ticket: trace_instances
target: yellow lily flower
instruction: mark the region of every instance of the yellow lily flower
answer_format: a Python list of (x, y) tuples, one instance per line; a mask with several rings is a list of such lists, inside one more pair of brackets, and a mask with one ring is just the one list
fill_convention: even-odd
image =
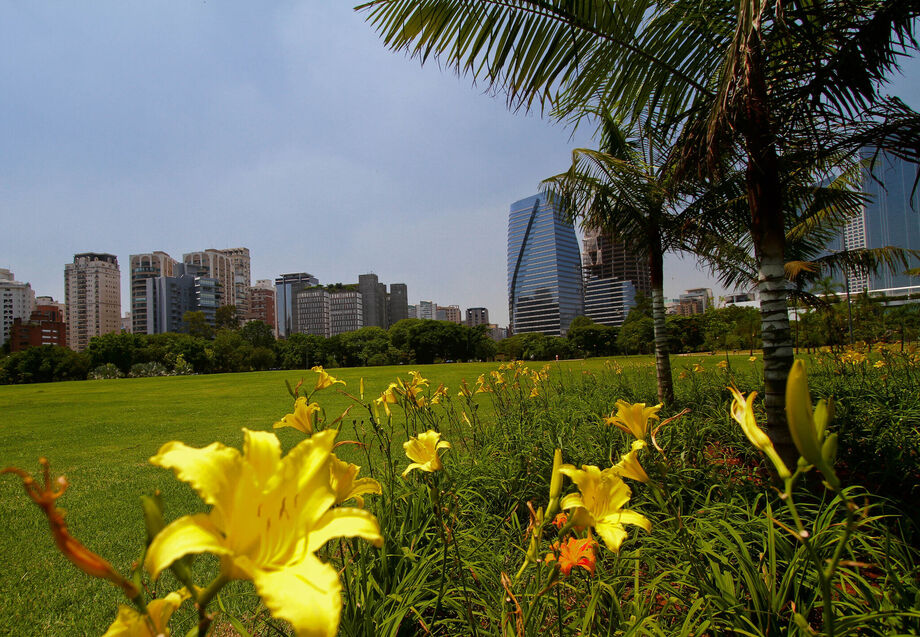
[(622, 455), (619, 463), (612, 468), (622, 477), (629, 478), (641, 482), (649, 482), (649, 477), (639, 462), (637, 456), (638, 451), (645, 447), (646, 443), (642, 440), (635, 440), (631, 446), (631, 450), (627, 453)]
[(623, 524), (637, 525), (650, 533), (651, 525), (649, 520), (639, 513), (622, 507), (628, 503), (632, 492), (612, 467), (601, 471), (597, 466), (583, 465), (581, 471), (570, 465), (562, 465), (560, 472), (572, 479), (581, 493), (571, 494), (562, 499), (561, 506), (564, 510), (575, 509), (573, 521), (580, 526), (590, 526), (594, 528), (610, 550), (616, 552), (628, 535)]
[(164, 445), (150, 463), (174, 471), (179, 479), (188, 482), (211, 508), (210, 512), (181, 517), (157, 534), (147, 551), (144, 568), (155, 578), (175, 561), (187, 555), (208, 552), (220, 557), (223, 577), (252, 580), (265, 605), (275, 617), (289, 621), (298, 637), (332, 637), (337, 631), (341, 607), (340, 584), (335, 567), (321, 561), (314, 553), (334, 537), (361, 537), (380, 547), (383, 542), (376, 517), (359, 508), (332, 508), (337, 497), (328, 468), (337, 431), (329, 429), (302, 441), (282, 458), (280, 444), (274, 433), (245, 430), (243, 453), (216, 442), (199, 450), (174, 441)]
[(398, 400), (397, 392), (399, 387), (397, 383), (393, 382), (388, 387), (375, 402), (378, 405), (382, 405), (387, 416), (392, 415), (389, 407), (390, 404), (396, 404)]
[(314, 391), (315, 391), (327, 388), (337, 383), (346, 385), (345, 381), (339, 380), (330, 375), (324, 370), (322, 366), (314, 366), (310, 370), (318, 373), (319, 375)]
[(448, 394), (447, 388), (441, 383), (434, 393), (431, 399), (431, 404), (439, 404), (442, 399), (446, 399)]
[(698, 363), (694, 363), (693, 366), (692, 371), (696, 373), (700, 373), (704, 372), (704, 369), (702, 365)]
[(605, 424), (616, 426), (626, 432), (643, 441), (647, 434), (650, 419), (658, 419), (657, 413), (662, 407), (662, 403), (652, 407), (646, 407), (644, 403), (631, 404), (619, 399), (616, 404), (618, 412), (604, 419)]
[(412, 385), (415, 386), (428, 387), (429, 381), (421, 376), (420, 372), (416, 371), (410, 371), (409, 373), (413, 378)]
[(363, 495), (372, 493), (381, 495), (382, 491), (380, 483), (372, 478), (356, 478), (361, 468), (354, 464), (343, 461), (333, 454), (330, 458), (330, 482), (335, 495), (335, 504), (337, 505), (354, 498), (358, 507), (363, 508), (364, 504)]
[(728, 366), (728, 362), (725, 360), (721, 360), (717, 363), (717, 367), (720, 369), (726, 369)]
[(175, 611), (189, 595), (185, 588), (180, 591), (169, 593), (165, 598), (153, 600), (147, 604), (147, 615), (140, 613), (135, 608), (120, 604), (116, 618), (102, 637), (152, 637), (169, 636), (168, 622)]
[(749, 362), (755, 362), (757, 361), (757, 357), (752, 355), (752, 356), (749, 357)]
[(427, 472), (432, 472), (443, 469), (443, 465), (438, 454), (438, 450), (451, 448), (450, 442), (440, 439), (441, 434), (433, 430), (429, 430), (416, 437), (412, 437), (403, 444), (407, 457), (413, 461), (402, 474), (404, 478), (411, 470), (418, 469)]
[(758, 392), (751, 392), (746, 400), (741, 392), (734, 387), (728, 387), (734, 398), (731, 407), (731, 415), (738, 422), (749, 441), (769, 458), (775, 467), (781, 479), (785, 479), (791, 476), (790, 472), (776, 451), (772, 442), (767, 435), (757, 424), (753, 408), (753, 402)]
[(473, 392), (469, 388), (465, 379), (461, 379), (461, 388), (458, 393), (458, 397), (465, 398), (470, 398)]
[(786, 412), (788, 425), (794, 444), (803, 458), (818, 469), (833, 489), (839, 488), (839, 481), (831, 465), (836, 454), (836, 434), (828, 436), (826, 426), (833, 414), (833, 403), (821, 399), (813, 411), (804, 365), (801, 360), (796, 360), (790, 371), (786, 388)]
[(294, 412), (286, 415), (279, 421), (274, 423), (273, 428), (292, 427), (308, 434), (313, 432), (315, 420), (315, 415), (321, 409), (318, 403), (313, 403), (307, 404), (307, 398), (302, 396), (295, 399), (295, 405)]

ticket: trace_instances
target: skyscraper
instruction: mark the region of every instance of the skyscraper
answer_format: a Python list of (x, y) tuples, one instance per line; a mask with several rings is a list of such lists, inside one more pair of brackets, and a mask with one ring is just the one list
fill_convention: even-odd
[(616, 327), (623, 323), (631, 307), (635, 306), (635, 295), (640, 292), (646, 294), (650, 293), (650, 267), (647, 257), (629, 250), (626, 244), (615, 241), (612, 236), (594, 228), (588, 228), (583, 243), (583, 270), (585, 290), (585, 315), (597, 323)]
[(77, 351), (85, 349), (92, 337), (120, 331), (121, 326), (120, 281), (120, 272), (116, 255), (102, 253), (83, 253), (74, 255), (73, 264), (65, 264), (65, 292), (67, 335), (68, 346)]
[(409, 318), (409, 311), (407, 285), (403, 283), (394, 283), (390, 285), (390, 291), (387, 297), (388, 302), (387, 306), (388, 316), (388, 327), (403, 319)]
[[(183, 254), (183, 262), (186, 264), (199, 266), (204, 269), (201, 276), (217, 280), (221, 289), (222, 305), (236, 305), (236, 294), (234, 263), (233, 259), (229, 253), (235, 250), (225, 250), (208, 249), (203, 251)], [(248, 271), (248, 249), (241, 248), (247, 252), (245, 256), (247, 263), (246, 267)], [(248, 292), (248, 279), (245, 287)]]
[(508, 231), (507, 269), (510, 319), (513, 333), (537, 332), (552, 335), (564, 335), (573, 319), (584, 312), (583, 285), (579, 249), (574, 227), (557, 208), (540, 194), (513, 203), (510, 208)]
[[(880, 153), (872, 168), (871, 175), (867, 172), (863, 182), (863, 191), (872, 197), (860, 213), (848, 223), (838, 244), (844, 251), (865, 248), (872, 249), (890, 246), (920, 251), (920, 213), (917, 195), (911, 196), (917, 172), (917, 166), (884, 153)], [(899, 293), (894, 289), (920, 285), (920, 277), (908, 275), (900, 268), (893, 272), (883, 268), (876, 274), (866, 275), (851, 271), (849, 286), (851, 292), (858, 293), (867, 290), (890, 290), (895, 294)], [(911, 256), (907, 269), (920, 268), (920, 259)], [(872, 158), (872, 151), (863, 151), (864, 159)], [(843, 274), (836, 278), (844, 284)]]
[(387, 329), (386, 285), (379, 282), (377, 274), (359, 274), (358, 289), (363, 298), (363, 323), (364, 327), (373, 326)]

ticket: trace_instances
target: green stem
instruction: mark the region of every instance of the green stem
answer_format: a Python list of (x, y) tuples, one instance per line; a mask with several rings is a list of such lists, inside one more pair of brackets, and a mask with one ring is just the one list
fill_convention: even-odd
[(230, 578), (222, 573), (198, 596), (197, 601), (199, 617), (199, 626), (198, 633), (199, 637), (206, 637), (212, 618), (206, 614), (206, 608), (221, 589), (229, 582)]

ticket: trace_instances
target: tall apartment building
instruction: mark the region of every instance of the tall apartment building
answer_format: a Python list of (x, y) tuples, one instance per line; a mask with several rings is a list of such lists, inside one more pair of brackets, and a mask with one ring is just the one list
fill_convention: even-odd
[(295, 273), (283, 274), (275, 279), (275, 288), (276, 294), (275, 298), (276, 334), (279, 338), (285, 338), (289, 335), (298, 332), (294, 327), (294, 296), (297, 291), (319, 285), (318, 279), (310, 273)]
[(403, 283), (394, 283), (390, 285), (390, 291), (387, 297), (388, 327), (403, 319), (409, 318), (409, 307), (408, 300), (407, 285)]
[(146, 294), (146, 280), (162, 276), (169, 277), (173, 276), (177, 261), (161, 250), (149, 253), (130, 255), (129, 259), (130, 267), (131, 320), (132, 328), (131, 332), (135, 334), (148, 334), (147, 317), (148, 298)]
[(66, 346), (66, 325), (64, 321), (64, 314), (56, 304), (44, 305), (38, 304), (27, 320), (18, 317), (14, 319), (11, 329), (9, 343), (12, 352), (21, 351), (30, 347), (46, 345)]
[[(221, 250), (207, 249), (202, 251), (183, 254), (183, 262), (188, 265), (196, 265), (203, 269), (204, 277), (217, 280), (221, 288), (222, 301), (223, 305), (236, 305), (234, 263), (232, 257)], [(248, 250), (244, 249), (247, 253), (248, 260)]]
[(249, 321), (259, 320), (271, 326), (274, 331), (276, 327), (275, 302), (275, 291), (272, 280), (267, 279), (257, 280), (255, 285), (250, 287), (249, 292), (249, 311), (245, 318)]
[(92, 337), (120, 331), (121, 321), (120, 272), (116, 255), (104, 253), (82, 253), (75, 255), (73, 263), (65, 264), (65, 293), (67, 333), (67, 341), (70, 348), (79, 351), (84, 350)]
[(450, 322), (458, 324), (462, 324), (462, 318), (460, 308), (456, 305), (444, 306), (436, 305), (436, 319), (438, 320)]
[(469, 327), (475, 327), (479, 325), (490, 325), (488, 309), (484, 307), (466, 308), (466, 325)]
[[(862, 190), (870, 196), (862, 211), (848, 223), (839, 242), (832, 248), (845, 250), (882, 248), (890, 246), (920, 251), (920, 214), (917, 210), (920, 202), (916, 193), (912, 194), (918, 167), (882, 152), (863, 179)], [(866, 291), (882, 291), (891, 295), (907, 294), (908, 288), (920, 286), (920, 276), (908, 274), (905, 270), (893, 271), (882, 269), (876, 274), (867, 274), (856, 271), (849, 272), (849, 287), (851, 294)], [(909, 257), (908, 270), (920, 269), (920, 258)], [(842, 274), (835, 277), (841, 285), (846, 285), (846, 276)], [(871, 160), (873, 152), (867, 149), (863, 154), (864, 159)]]
[(417, 319), (419, 318), (418, 313), (418, 306), (414, 304), (407, 304), (407, 318)]
[(629, 311), (635, 304), (636, 293), (649, 294), (651, 289), (650, 265), (646, 256), (631, 251), (625, 243), (618, 242), (609, 234), (594, 228), (586, 229), (585, 237), (583, 242), (582, 265), (585, 295), (585, 316), (600, 324), (619, 327), (624, 321)]
[(147, 298), (145, 325), (147, 334), (188, 331), (183, 317), (186, 312), (202, 312), (207, 322), (213, 327), (216, 322), (216, 311), (223, 303), (223, 287), (216, 278), (206, 276), (207, 272), (203, 267), (179, 262), (174, 269), (175, 276), (162, 276), (146, 279), (145, 284), (145, 294)]
[(237, 317), (246, 318), (249, 314), (251, 278), (251, 261), (249, 249), (244, 247), (217, 250), (221, 253), (229, 257), (231, 262), (233, 286), (233, 293), (232, 297), (237, 308)]
[(10, 340), (12, 327), (16, 319), (28, 319), (35, 308), (35, 295), (29, 283), (24, 283), (16, 281), (13, 273), (7, 269), (0, 269), (0, 346)]
[(582, 314), (584, 305), (583, 286), (579, 248), (573, 224), (566, 220), (562, 212), (538, 194), (516, 202), (510, 206), (507, 252), (507, 270), (510, 320), (513, 333), (537, 332), (552, 335), (564, 335), (573, 319)]

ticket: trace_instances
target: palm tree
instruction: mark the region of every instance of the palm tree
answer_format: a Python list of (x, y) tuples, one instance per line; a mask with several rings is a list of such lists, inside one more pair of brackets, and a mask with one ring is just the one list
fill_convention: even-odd
[(882, 98), (877, 91), (904, 52), (917, 49), (914, 31), (920, 6), (915, 0), (793, 0), (776, 4), (758, 0), (699, 2), (695, 0), (629, 0), (618, 2), (555, 0), (374, 0), (359, 6), (390, 48), (406, 51), (423, 62), (430, 58), (506, 93), (513, 108), (550, 108), (554, 117), (578, 123), (596, 112), (609, 112), (628, 121), (652, 110), (671, 126), (682, 126), (680, 172), (704, 179), (718, 178), (721, 166), (741, 165), (746, 173), (744, 191), (758, 272), (764, 353), (765, 400), (770, 433), (783, 448), (791, 449), (785, 427), (784, 392), (793, 353), (788, 319), (785, 277), (786, 216), (790, 204), (782, 198), (780, 156), (794, 151), (820, 158), (871, 143), (907, 160), (920, 161), (917, 139), (920, 117), (896, 99)]
[(646, 257), (650, 268), (651, 298), (659, 402), (667, 404), (674, 402), (673, 383), (667, 342), (663, 289), (663, 258), (665, 253), (680, 247), (682, 219), (677, 206), (679, 193), (667, 169), (668, 148), (649, 126), (629, 139), (621, 127), (611, 118), (604, 116), (600, 150), (574, 149), (570, 170), (542, 182), (549, 196), (560, 202), (561, 207), (576, 217), (581, 217), (583, 226), (599, 229), (612, 235)]

